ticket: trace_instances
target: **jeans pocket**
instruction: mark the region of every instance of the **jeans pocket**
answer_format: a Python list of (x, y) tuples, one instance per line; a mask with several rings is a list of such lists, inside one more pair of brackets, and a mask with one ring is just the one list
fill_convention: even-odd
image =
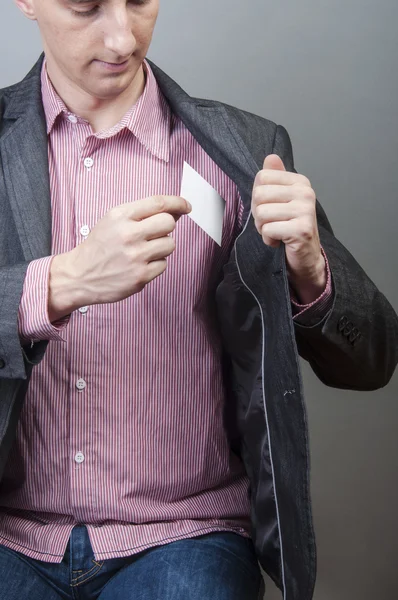
[(104, 565), (104, 561), (98, 562), (93, 559), (92, 562), (95, 565), (87, 571), (81, 573), (81, 574), (71, 580), (70, 587), (78, 587), (85, 584), (97, 575)]

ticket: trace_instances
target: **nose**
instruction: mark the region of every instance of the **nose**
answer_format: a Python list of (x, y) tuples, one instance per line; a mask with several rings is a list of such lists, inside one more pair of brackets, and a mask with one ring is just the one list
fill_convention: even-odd
[(109, 6), (109, 12), (108, 12), (104, 29), (104, 37), (105, 47), (113, 54), (115, 61), (120, 62), (130, 57), (136, 48), (136, 39), (132, 31), (131, 15), (129, 15), (126, 5), (122, 6)]

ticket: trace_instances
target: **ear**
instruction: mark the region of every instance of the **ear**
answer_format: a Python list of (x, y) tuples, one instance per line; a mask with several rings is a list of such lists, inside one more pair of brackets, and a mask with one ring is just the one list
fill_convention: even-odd
[(31, 20), (36, 20), (36, 15), (34, 5), (34, 0), (14, 0), (14, 1), (17, 6), (26, 17)]

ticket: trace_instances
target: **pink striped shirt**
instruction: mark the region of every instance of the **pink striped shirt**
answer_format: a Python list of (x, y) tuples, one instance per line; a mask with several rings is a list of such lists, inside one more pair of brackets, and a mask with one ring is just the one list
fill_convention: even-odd
[[(26, 340), (50, 340), (44, 360), (34, 368), (14, 444), (0, 489), (0, 543), (34, 558), (50, 562), (61, 562), (73, 526), (79, 522), (87, 525), (96, 560), (130, 555), (159, 544), (216, 531), (232, 531), (249, 536), (249, 483), (241, 461), (230, 451), (223, 424), (224, 389), (221, 368), (221, 345), (215, 325), (214, 290), (241, 225), (242, 208), (237, 187), (203, 150), (182, 123), (170, 110), (159, 90), (149, 65), (145, 63), (147, 78), (144, 94), (113, 129), (94, 134), (88, 122), (69, 112), (50, 83), (44, 65), (42, 73), (42, 93), (47, 125), (52, 217), (52, 255), (67, 252), (81, 243), (98, 221), (114, 206), (157, 194), (179, 195), (184, 160), (203, 176), (226, 201), (221, 248), (188, 217), (180, 219), (175, 230), (176, 250), (168, 260), (168, 270), (139, 293), (119, 303), (82, 307), (57, 325), (49, 323), (47, 311), (48, 279), (51, 257), (33, 261), (28, 268), (19, 314), (20, 336)], [(316, 306), (324, 308), (330, 295), (330, 285)]]

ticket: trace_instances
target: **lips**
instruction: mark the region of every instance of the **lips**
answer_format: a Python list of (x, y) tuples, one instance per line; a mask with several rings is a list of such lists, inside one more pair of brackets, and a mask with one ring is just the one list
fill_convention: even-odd
[(119, 63), (114, 63), (103, 61), (100, 62), (105, 62), (103, 63), (109, 65), (114, 66), (120, 66), (127, 63), (129, 61), (127, 60), (124, 61)]
[(129, 59), (126, 60), (120, 63), (112, 63), (104, 61), (98, 60), (97, 61), (98, 64), (104, 68), (111, 71), (116, 72), (120, 72), (124, 70), (128, 66), (129, 60)]

